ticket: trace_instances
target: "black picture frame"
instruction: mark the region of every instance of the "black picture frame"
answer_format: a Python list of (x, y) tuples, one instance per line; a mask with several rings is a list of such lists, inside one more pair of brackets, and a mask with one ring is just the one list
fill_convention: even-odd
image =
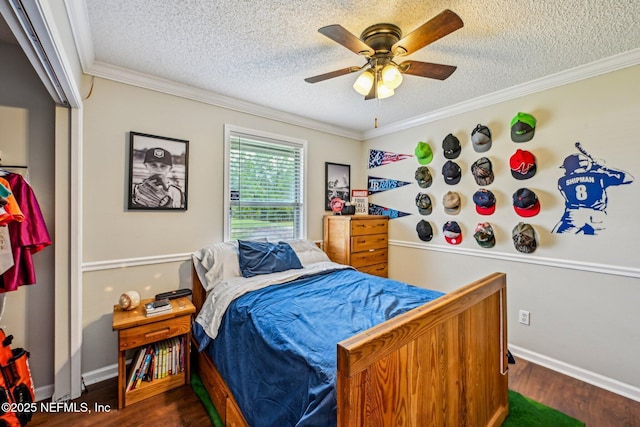
[(337, 197), (346, 202), (350, 201), (350, 165), (327, 162), (325, 162), (325, 211), (331, 211), (331, 207), (330, 203), (333, 198)]
[(157, 210), (187, 211), (189, 143), (190, 141), (131, 131), (129, 135), (129, 146), (128, 210)]

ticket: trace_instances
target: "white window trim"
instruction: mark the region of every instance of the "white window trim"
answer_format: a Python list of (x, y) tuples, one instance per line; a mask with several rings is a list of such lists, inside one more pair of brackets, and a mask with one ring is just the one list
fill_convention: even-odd
[(261, 138), (270, 139), (287, 143), (297, 144), (302, 146), (303, 154), (303, 179), (302, 198), (303, 202), (302, 217), (302, 238), (307, 238), (307, 214), (307, 193), (308, 178), (307, 157), (307, 141), (302, 139), (262, 131), (233, 125), (224, 124), (224, 176), (223, 205), (224, 213), (223, 215), (224, 241), (230, 241), (230, 196), (230, 183), (228, 178), (230, 171), (230, 141), (232, 133), (238, 133)]

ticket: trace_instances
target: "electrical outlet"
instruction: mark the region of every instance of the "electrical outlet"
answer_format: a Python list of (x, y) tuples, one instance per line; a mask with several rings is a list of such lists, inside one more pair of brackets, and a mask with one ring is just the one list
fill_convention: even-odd
[(525, 310), (520, 310), (519, 313), (519, 322), (522, 324), (526, 325), (530, 325), (530, 312)]

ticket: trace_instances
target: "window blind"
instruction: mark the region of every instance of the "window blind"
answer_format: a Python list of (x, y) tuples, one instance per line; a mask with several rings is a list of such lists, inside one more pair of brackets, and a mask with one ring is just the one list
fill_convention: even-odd
[(230, 133), (229, 166), (229, 235), (232, 240), (252, 240), (266, 238), (273, 240), (295, 239), (302, 238), (303, 210), (303, 146), (295, 143), (279, 141), (237, 133)]

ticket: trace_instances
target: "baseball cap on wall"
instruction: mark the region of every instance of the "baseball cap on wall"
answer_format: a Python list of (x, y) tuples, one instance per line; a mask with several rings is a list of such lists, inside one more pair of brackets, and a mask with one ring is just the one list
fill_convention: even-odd
[(452, 134), (448, 134), (443, 141), (442, 146), (444, 153), (444, 157), (448, 159), (455, 159), (460, 155), (461, 151), (461, 147), (459, 139)]
[(531, 140), (534, 136), (536, 124), (536, 118), (530, 114), (526, 113), (518, 112), (511, 121), (511, 138), (513, 142), (526, 142)]
[(471, 167), (471, 171), (477, 184), (482, 186), (486, 185), (490, 185), (494, 180), (494, 174), (492, 168), (492, 164), (490, 160), (486, 157), (482, 157), (474, 162)]
[(419, 141), (415, 149), (414, 153), (419, 163), (423, 165), (429, 164), (433, 158), (433, 153), (431, 148), (429, 144), (425, 142)]
[(462, 231), (460, 227), (456, 221), (448, 221), (443, 227), (443, 232), (446, 242), (453, 245), (459, 245), (462, 241)]
[(420, 220), (416, 226), (416, 231), (420, 240), (425, 241), (431, 241), (433, 237), (433, 231), (432, 227), (429, 222), (428, 222), (424, 220)]
[(431, 186), (433, 179), (429, 169), (427, 166), (421, 166), (417, 168), (415, 174), (415, 178), (420, 188), (427, 188)]
[(452, 215), (456, 215), (460, 212), (461, 204), (461, 199), (458, 193), (449, 191), (443, 196), (443, 204), (445, 213)]
[(443, 165), (442, 172), (446, 184), (453, 185), (457, 184), (461, 178), (461, 169), (458, 164), (450, 160), (449, 160)]
[(532, 217), (538, 214), (540, 210), (540, 203), (536, 194), (531, 190), (527, 188), (521, 188), (513, 193), (513, 206), (515, 211), (519, 216), (524, 217)]
[(518, 149), (510, 158), (510, 167), (512, 176), (519, 180), (529, 179), (535, 175), (537, 169), (535, 156), (529, 151)]
[(481, 247), (486, 248), (490, 248), (494, 247), (496, 242), (495, 237), (494, 231), (490, 223), (486, 222), (478, 224), (476, 228), (474, 233), (474, 237), (476, 241)]
[(432, 203), (430, 198), (428, 194), (422, 193), (418, 193), (415, 199), (416, 206), (418, 207), (418, 210), (421, 215), (427, 215), (431, 214), (432, 210)]
[(473, 194), (473, 200), (476, 206), (476, 212), (482, 215), (492, 215), (495, 211), (496, 200), (494, 194), (490, 191), (486, 189), (480, 189)]
[(526, 253), (531, 253), (535, 251), (537, 247), (536, 236), (534, 228), (529, 224), (520, 222), (516, 225), (512, 231), (512, 239), (515, 247), (519, 252)]
[(492, 138), (490, 129), (486, 126), (479, 124), (474, 129), (471, 134), (471, 138), (473, 147), (476, 152), (484, 152), (488, 151), (491, 147), (492, 143)]
[(162, 148), (155, 147), (157, 148), (152, 148), (148, 149), (145, 153), (144, 163), (155, 162), (163, 163), (172, 166), (172, 157), (170, 152)]

